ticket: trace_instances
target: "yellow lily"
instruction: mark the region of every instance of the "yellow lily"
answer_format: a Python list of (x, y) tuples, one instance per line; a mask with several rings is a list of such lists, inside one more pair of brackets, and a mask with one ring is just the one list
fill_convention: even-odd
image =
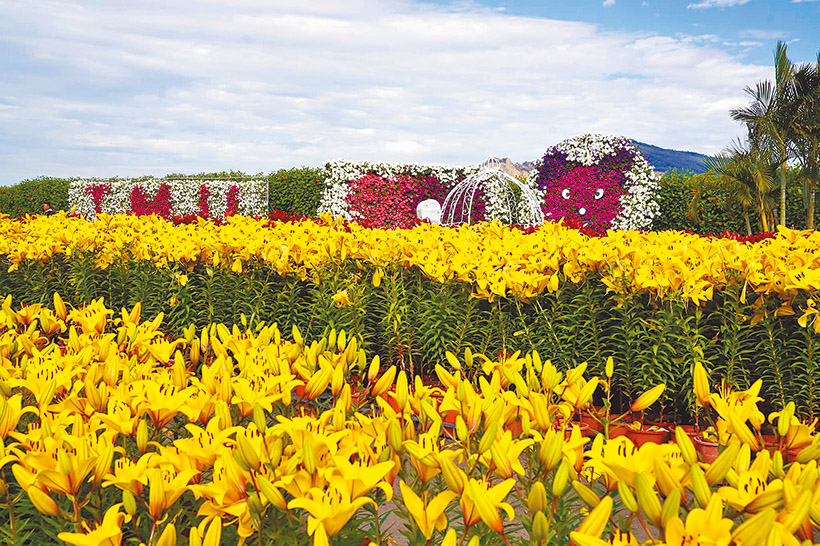
[(358, 509), (367, 504), (376, 504), (373, 500), (368, 497), (352, 498), (349, 482), (342, 479), (335, 479), (325, 491), (316, 488), (310, 489), (309, 496), (293, 499), (288, 504), (288, 508), (300, 508), (305, 510), (309, 513), (307, 526), (308, 534), (312, 536), (320, 525), (327, 536), (333, 536), (340, 531)]
[(685, 524), (677, 515), (668, 521), (665, 532), (666, 546), (685, 546), (691, 544), (706, 544), (718, 546), (728, 546), (732, 539), (732, 530), (733, 524), (732, 520), (723, 518), (722, 504), (719, 496), (713, 495), (705, 508), (697, 508), (688, 513)]
[(465, 526), (469, 527), (482, 520), (492, 529), (499, 534), (503, 533), (503, 523), (497, 511), (499, 507), (505, 511), (510, 521), (514, 518), (514, 510), (509, 504), (503, 501), (515, 485), (515, 479), (508, 479), (494, 486), (484, 480), (469, 479), (467, 487), (462, 495), (460, 500)]
[(426, 491), (424, 501), (411, 489), (407, 486), (402, 479), (399, 484), (402, 495), (402, 500), (410, 513), (416, 522), (425, 538), (430, 541), (435, 530), (443, 531), (447, 525), (447, 518), (444, 512), (449, 504), (457, 495), (456, 493), (446, 490), (440, 493), (431, 499), (428, 499)]
[(58, 538), (63, 541), (76, 546), (120, 546), (122, 538), (122, 527), (123, 523), (132, 519), (128, 515), (120, 511), (122, 504), (116, 504), (107, 510), (100, 525), (86, 533), (77, 533), (63, 532), (58, 534)]

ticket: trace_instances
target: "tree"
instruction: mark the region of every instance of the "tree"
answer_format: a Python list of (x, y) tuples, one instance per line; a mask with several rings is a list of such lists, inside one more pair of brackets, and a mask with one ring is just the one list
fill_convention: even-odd
[(808, 196), (807, 217), (807, 229), (815, 229), (814, 221), (817, 185), (820, 172), (820, 53), (818, 53), (817, 62), (813, 64), (809, 63), (799, 66), (794, 75), (793, 81), (798, 104), (797, 114), (794, 125), (794, 133), (793, 144), (794, 154), (800, 162), (804, 179), (804, 193)]
[(779, 41), (774, 53), (775, 75), (774, 83), (768, 80), (761, 81), (753, 88), (747, 87), (745, 91), (752, 99), (751, 104), (745, 108), (733, 109), (730, 114), (734, 120), (744, 122), (748, 129), (752, 148), (768, 150), (779, 166), (780, 182), (780, 225), (786, 225), (786, 164), (790, 156), (790, 144), (793, 139), (799, 103), (796, 96), (793, 82), (795, 70), (794, 66), (787, 56), (787, 45)]
[[(704, 159), (704, 166), (708, 169), (707, 173), (698, 177), (697, 184), (700, 192), (711, 190), (719, 191), (727, 195), (729, 199), (725, 206), (733, 202), (737, 204), (743, 212), (748, 235), (752, 233), (749, 213), (759, 214), (762, 232), (767, 232), (773, 221), (773, 208), (776, 202), (772, 192), (776, 189), (775, 174), (778, 164), (766, 153), (751, 147), (747, 149), (737, 144), (725, 153)], [(698, 206), (694, 200), (690, 206), (693, 216)]]

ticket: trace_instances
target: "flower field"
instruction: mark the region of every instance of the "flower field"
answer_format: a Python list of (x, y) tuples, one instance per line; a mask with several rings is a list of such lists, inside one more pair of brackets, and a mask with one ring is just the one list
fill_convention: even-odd
[[(162, 318), (143, 322), (140, 307), (115, 313), (98, 302), (70, 312), (56, 295), (51, 309), (36, 304), (18, 309), (8, 297), (3, 306), (0, 345), (2, 531), (5, 543), (119, 544), (331, 544), (383, 543), (400, 532), (410, 544), (467, 544), (544, 543), (588, 545), (639, 543), (630, 530), (640, 528), (652, 540), (667, 544), (797, 544), (811, 538), (820, 519), (818, 471), (820, 440), (794, 416), (794, 403), (769, 416), (777, 436), (768, 446), (758, 433), (765, 418), (758, 408), (759, 383), (747, 391), (711, 393), (703, 366), (698, 366), (694, 392), (699, 404), (712, 409), (722, 452), (713, 462), (700, 462), (691, 438), (678, 428), (675, 443), (635, 445), (627, 437), (586, 439), (570, 420), (601, 391), (610, 390), (612, 362), (603, 378), (585, 378), (585, 365), (562, 372), (535, 353), (492, 359), (467, 352), (461, 360), (449, 354), (448, 368), (436, 366), (439, 386), (429, 386), (368, 355), (343, 331), (310, 343), (294, 330), (295, 342), (284, 341), (276, 326), (188, 328), (177, 340), (161, 334)], [(635, 415), (656, 403), (663, 386), (639, 396), (629, 408)], [(381, 505), (392, 500), (396, 528), (385, 527)], [(474, 365), (480, 369), (469, 382), (464, 373)]]
[(460, 354), (466, 349), (489, 355), (517, 351), (545, 353), (562, 371), (587, 361), (591, 372), (601, 376), (606, 358), (615, 358), (616, 407), (624, 407), (637, 393), (661, 382), (669, 386), (661, 401), (665, 413), (688, 420), (695, 405), (690, 393), (693, 364), (700, 359), (735, 388), (746, 389), (762, 378), (764, 398), (782, 404), (794, 399), (799, 416), (820, 415), (820, 386), (815, 299), (818, 287), (817, 250), (820, 235), (783, 229), (776, 237), (752, 243), (672, 232), (611, 231), (606, 237), (592, 237), (551, 222), (536, 230), (522, 230), (491, 223), (450, 229), (429, 225), (393, 230), (370, 229), (340, 221), (268, 222), (235, 216), (223, 227), (204, 221), (177, 226), (156, 217), (102, 216), (92, 223), (61, 215), (0, 222), (0, 292), (23, 304), (46, 303), (58, 291), (69, 305), (82, 306), (100, 298), (113, 310), (140, 304), (147, 319), (164, 312), (166, 332), (177, 336), (192, 322), (200, 329), (214, 323), (278, 323), (286, 333), (294, 324), (309, 338), (318, 339), (334, 328), (355, 335), (364, 349), (390, 363), (401, 360), (417, 372), (432, 374), (435, 364), (445, 363), (445, 352)]
[[(755, 244), (673, 232), (616, 231), (597, 238), (555, 223), (525, 230), (489, 223), (450, 229), (425, 224), (409, 229), (372, 229), (328, 217), (300, 222), (264, 221), (234, 215), (223, 226), (204, 220), (177, 226), (156, 216), (100, 215), (92, 223), (66, 215), (0, 220), (0, 293), (7, 295), (0, 313), (0, 506), (3, 543), (140, 544), (386, 544), (400, 533), (409, 544), (638, 544), (638, 538), (669, 544), (795, 544), (814, 539), (814, 526), (820, 524), (819, 441), (814, 434), (814, 417), (820, 414), (817, 233), (784, 230)], [(716, 460), (697, 454), (694, 439), (678, 428), (671, 443), (638, 445), (627, 437), (590, 436), (574, 420), (592, 411), (612, 428), (633, 418), (634, 429), (650, 429), (649, 419), (700, 424), (721, 447)]]

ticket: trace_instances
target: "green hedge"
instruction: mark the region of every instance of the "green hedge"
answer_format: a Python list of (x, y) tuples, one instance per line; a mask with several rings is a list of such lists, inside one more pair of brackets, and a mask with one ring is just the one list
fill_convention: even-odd
[[(497, 297), (493, 302), (472, 296), (467, 283), (435, 283), (416, 268), (386, 267), (378, 287), (373, 285), (374, 268), (348, 260), (312, 272), (308, 279), (281, 276), (267, 264), (248, 261), (242, 274), (204, 264), (185, 270), (174, 264), (162, 269), (149, 262), (130, 262), (124, 256), (103, 270), (94, 266), (94, 256), (77, 251), (70, 256), (58, 255), (42, 263), (28, 261), (9, 273), (7, 258), (0, 256), (0, 295), (12, 294), (15, 305), (37, 303), (50, 304), (57, 290), (68, 304), (78, 306), (101, 297), (110, 309), (130, 308), (140, 301), (145, 320), (164, 313), (164, 328), (176, 336), (191, 322), (201, 328), (212, 323), (276, 323), (288, 338), (294, 324), (309, 339), (317, 339), (334, 328), (356, 336), (365, 350), (379, 354), (385, 363), (402, 362), (416, 372), (432, 373), (436, 364), (446, 364), (446, 350), (462, 356), (467, 348), (495, 359), (500, 351), (534, 350), (563, 370), (586, 361), (592, 374), (602, 375), (607, 357), (615, 359), (616, 406), (624, 408), (635, 395), (663, 381), (669, 386), (662, 402), (666, 414), (688, 419), (693, 411), (691, 370), (697, 359), (706, 362), (715, 382), (722, 380), (737, 388), (745, 388), (759, 378), (764, 381), (763, 398), (775, 405), (794, 399), (802, 416), (820, 416), (820, 334), (798, 325), (796, 316), (774, 314), (782, 302), (772, 296), (759, 308), (755, 304), (758, 294), (741, 290), (744, 284), (727, 279), (727, 286), (701, 307), (682, 301), (666, 301), (640, 293), (620, 295), (611, 291), (593, 274), (578, 286), (562, 277), (557, 292), (540, 294), (528, 301)], [(352, 305), (338, 305), (333, 296), (345, 290)], [(805, 308), (808, 294), (801, 292), (794, 303), (796, 309)], [(189, 279), (185, 287), (174, 281), (176, 275), (185, 273)]]
[(304, 167), (300, 168), (283, 169), (268, 175), (269, 187), (269, 211), (278, 210), (296, 216), (302, 216), (315, 217), (325, 186), (324, 176), (322, 169)]
[[(728, 195), (715, 191), (700, 192), (695, 218), (690, 213), (689, 206), (695, 196), (694, 191), (697, 187), (697, 174), (691, 171), (677, 170), (673, 169), (664, 174), (659, 183), (659, 201), (661, 212), (653, 223), (653, 230), (685, 230), (703, 234), (719, 234), (725, 231), (742, 234), (746, 234), (746, 227), (742, 212), (737, 205), (726, 206)], [(803, 187), (792, 180), (792, 184), (787, 189), (786, 220), (787, 226), (805, 230), (807, 205), (803, 192)], [(750, 214), (750, 222), (753, 233), (761, 231), (759, 219), (756, 214)], [(820, 225), (820, 206), (816, 214), (816, 225)], [(789, 176), (793, 179), (796, 173), (790, 170)]]
[(13, 186), (0, 187), (0, 212), (13, 218), (23, 217), (27, 214), (31, 215), (43, 213), (43, 203), (48, 202), (54, 211), (66, 210), (68, 206), (68, 190), (70, 179), (48, 177), (42, 177), (23, 181)]

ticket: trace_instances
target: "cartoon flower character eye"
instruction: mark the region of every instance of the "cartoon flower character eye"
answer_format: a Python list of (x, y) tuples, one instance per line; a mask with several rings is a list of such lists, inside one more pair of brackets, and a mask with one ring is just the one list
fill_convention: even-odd
[(604, 191), (602, 188), (598, 188), (595, 193), (594, 195), (594, 199), (598, 200), (602, 198), (604, 195)]
[(570, 192), (568, 188), (564, 188), (561, 193), (561, 196), (566, 200), (570, 198)]

